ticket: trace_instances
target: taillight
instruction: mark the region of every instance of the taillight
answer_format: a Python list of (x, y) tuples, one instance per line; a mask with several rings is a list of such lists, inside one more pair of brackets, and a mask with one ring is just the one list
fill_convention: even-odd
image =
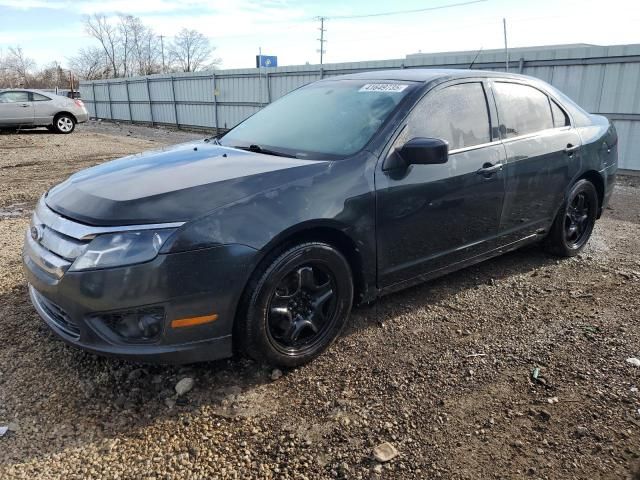
[(77, 106), (80, 107), (84, 107), (84, 103), (79, 99), (75, 99), (74, 101)]

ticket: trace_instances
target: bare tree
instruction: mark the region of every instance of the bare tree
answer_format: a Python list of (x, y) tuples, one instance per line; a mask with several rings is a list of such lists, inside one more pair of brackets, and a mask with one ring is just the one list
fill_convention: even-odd
[(33, 75), (30, 84), (30, 88), (54, 88), (57, 86), (61, 85), (64, 80), (64, 73), (58, 62), (54, 61), (42, 68), (37, 70)]
[(0, 55), (0, 72), (1, 76), (0, 81), (5, 86), (13, 87), (17, 86), (30, 87), (33, 77), (33, 72), (36, 66), (35, 62), (30, 58), (26, 56), (20, 46), (16, 46), (8, 48), (8, 52), (5, 56)]
[(0, 88), (4, 88), (9, 87), (9, 73), (7, 63), (6, 56), (0, 48)]
[(119, 15), (118, 29), (120, 40), (120, 48), (122, 72), (122, 76), (125, 77), (129, 76), (132, 69), (130, 64), (131, 62), (131, 54), (133, 38), (133, 33), (134, 25), (138, 19), (130, 15), (123, 15)]
[[(106, 76), (117, 77), (124, 77), (134, 75), (146, 75), (159, 72), (161, 69), (159, 60), (160, 54), (160, 47), (158, 39), (153, 30), (144, 25), (139, 18), (129, 15), (119, 15), (116, 21), (111, 21), (103, 15), (95, 15), (85, 18), (85, 28), (88, 34), (99, 41), (102, 50), (99, 62), (107, 68), (89, 68), (91, 63), (86, 54), (81, 51), (77, 56), (72, 58), (72, 62), (77, 68), (78, 73), (84, 76), (95, 74), (95, 70), (102, 70)], [(91, 53), (96, 52), (92, 48)]]
[(83, 79), (93, 80), (105, 77), (107, 73), (108, 69), (105, 63), (103, 50), (100, 47), (92, 46), (91, 47), (83, 48), (78, 51), (77, 55), (68, 59), (67, 62), (70, 70), (71, 70), (78, 76)]
[(207, 37), (198, 31), (183, 28), (176, 36), (169, 48), (170, 61), (176, 69), (185, 72), (193, 72), (208, 66), (214, 47), (211, 46)]
[(0, 49), (0, 88), (13, 88), (18, 87), (52, 89), (58, 87), (67, 87), (69, 84), (69, 76), (71, 72), (63, 70), (62, 66), (56, 61), (51, 62), (43, 67), (38, 68), (35, 62), (29, 57), (25, 53), (19, 45), (8, 49), (6, 54)]
[(110, 23), (104, 15), (95, 14), (86, 18), (85, 23), (85, 28), (88, 34), (100, 42), (105, 56), (105, 62), (109, 65), (112, 77), (117, 77), (121, 76), (121, 67), (122, 63), (121, 54), (121, 40), (118, 28)]
[[(111, 20), (105, 16), (96, 14), (85, 18), (85, 28), (87, 33), (98, 41), (99, 45), (81, 48), (76, 55), (67, 59), (71, 72), (83, 79), (92, 79), (138, 75), (149, 75), (163, 71), (161, 56), (161, 39), (137, 17), (129, 15), (119, 15), (117, 19)], [(34, 61), (25, 54), (20, 46), (10, 47), (4, 54), (0, 49), (0, 88), (21, 86), (36, 88), (52, 88), (66, 84), (68, 80), (56, 61), (38, 70)], [(174, 71), (192, 72), (213, 67), (221, 61), (210, 57), (214, 49), (206, 36), (196, 30), (182, 29), (168, 48), (170, 69)]]
[(132, 66), (129, 71), (136, 70), (139, 75), (147, 75), (157, 73), (161, 70), (159, 62), (160, 50), (158, 43), (158, 39), (152, 30), (144, 25), (139, 18), (131, 16), (127, 18), (127, 26), (131, 40), (131, 52)]

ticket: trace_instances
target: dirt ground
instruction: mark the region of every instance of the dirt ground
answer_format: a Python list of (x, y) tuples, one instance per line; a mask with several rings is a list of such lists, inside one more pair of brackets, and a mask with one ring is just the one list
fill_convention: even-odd
[[(29, 304), (20, 262), (20, 248), (31, 210), (42, 191), (75, 171), (123, 155), (203, 136), (130, 126), (89, 125), (66, 137), (37, 131), (0, 135), (0, 422), (10, 430), (0, 438), (0, 479), (163, 479), (248, 478), (459, 479), (500, 478), (555, 479), (640, 479), (640, 368), (625, 361), (640, 354), (640, 178), (623, 177), (584, 254), (569, 260), (558, 260), (533, 247), (522, 250), (380, 300), (376, 304), (355, 310), (346, 332), (327, 353), (309, 365), (277, 376), (269, 367), (238, 359), (185, 367), (144, 366), (92, 356), (65, 345), (50, 332)], [(372, 459), (372, 450), (382, 442), (390, 442), (401, 454), (383, 465)], [(176, 400), (173, 387), (184, 377), (195, 379), (194, 389)], [(539, 369), (538, 381), (531, 378), (535, 368)]]

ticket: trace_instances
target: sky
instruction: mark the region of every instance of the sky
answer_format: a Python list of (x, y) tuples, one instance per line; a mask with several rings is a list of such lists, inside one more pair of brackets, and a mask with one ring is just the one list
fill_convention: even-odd
[(18, 45), (41, 66), (57, 60), (62, 64), (80, 48), (96, 44), (84, 31), (83, 20), (87, 15), (98, 13), (109, 16), (121, 13), (138, 16), (159, 35), (173, 36), (182, 28), (196, 29), (206, 35), (216, 48), (214, 55), (222, 60), (221, 68), (243, 68), (255, 66), (255, 57), (260, 47), (264, 55), (278, 55), (278, 65), (294, 65), (319, 62), (319, 22), (315, 17), (326, 16), (325, 63), (401, 58), (411, 53), (503, 48), (502, 18), (507, 20), (509, 47), (520, 47), (572, 43), (586, 43), (603, 45), (640, 43), (640, 2), (633, 0), (594, 1), (590, 0), (486, 0), (471, 4), (424, 12), (362, 18), (344, 18), (340, 17), (420, 9), (462, 3), (469, 0), (398, 0), (385, 2), (372, 0), (59, 0), (0, 0), (0, 50)]

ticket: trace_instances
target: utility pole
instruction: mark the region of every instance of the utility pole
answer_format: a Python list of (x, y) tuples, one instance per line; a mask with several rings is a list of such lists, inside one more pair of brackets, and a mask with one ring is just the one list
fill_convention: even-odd
[(263, 105), (262, 84), (262, 78), (261, 74), (262, 70), (261, 71), (262, 65), (262, 52), (261, 47), (259, 47), (258, 64), (258, 77), (259, 83), (258, 81), (259, 93), (259, 102), (261, 106)]
[(505, 71), (508, 72), (509, 70), (509, 54), (507, 40), (507, 31), (506, 18), (503, 18), (504, 43), (505, 53)]
[(163, 41), (164, 37), (163, 35), (160, 35), (161, 47), (162, 66), (162, 73), (166, 73), (165, 62), (164, 49), (164, 45)]
[(328, 17), (324, 17), (320, 16), (322, 17), (317, 17), (318, 20), (320, 20), (320, 38), (318, 39), (320, 43), (320, 48), (321, 49), (317, 50), (320, 54), (320, 65), (323, 65), (323, 54), (327, 52), (324, 48), (324, 44), (328, 41), (324, 39), (324, 34), (326, 30), (324, 27), (324, 22), (327, 18)]

